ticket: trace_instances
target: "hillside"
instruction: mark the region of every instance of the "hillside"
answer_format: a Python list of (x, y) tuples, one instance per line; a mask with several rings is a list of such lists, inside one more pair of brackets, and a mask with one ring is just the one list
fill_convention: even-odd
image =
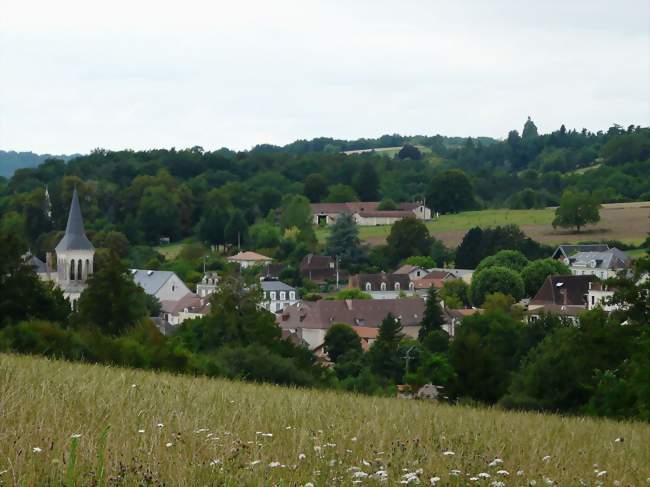
[[(373, 398), (330, 392), (309, 391), (207, 379), (181, 377), (108, 367), (81, 365), (36, 358), (0, 354), (0, 483), (27, 485), (59, 484), (190, 485), (347, 485), (361, 479), (364, 485), (379, 485), (384, 474), (390, 485), (415, 477), (428, 486), (431, 478), (440, 477), (440, 485), (467, 485), (472, 477), (485, 477), (479, 485), (487, 485), (496, 480), (519, 485), (580, 485), (593, 485), (599, 480), (609, 485), (641, 485), (650, 475), (649, 425), (447, 406), (406, 400)], [(101, 437), (107, 431), (105, 447)]]
[(66, 161), (76, 156), (60, 155), (38, 154), (31, 152), (21, 152), (0, 150), (0, 177), (11, 177), (17, 169), (30, 168), (35, 168), (49, 158), (61, 159)]

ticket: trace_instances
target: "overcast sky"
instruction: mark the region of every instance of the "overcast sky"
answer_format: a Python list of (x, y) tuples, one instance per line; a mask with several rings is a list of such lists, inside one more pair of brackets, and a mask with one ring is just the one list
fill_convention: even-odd
[(109, 149), (203, 146), (206, 150), (220, 148), (246, 149), (258, 143), (284, 144), (299, 138), (326, 136), (341, 138), (377, 137), (383, 133), (505, 136), (510, 128), (520, 129), (529, 114), (543, 133), (556, 129), (563, 123), (570, 128), (605, 129), (613, 123), (650, 125), (650, 0), (480, 1), (281, 1), (110, 0), (105, 2), (66, 0), (46, 1), (0, 0), (0, 149), (56, 153), (86, 152), (97, 147)]

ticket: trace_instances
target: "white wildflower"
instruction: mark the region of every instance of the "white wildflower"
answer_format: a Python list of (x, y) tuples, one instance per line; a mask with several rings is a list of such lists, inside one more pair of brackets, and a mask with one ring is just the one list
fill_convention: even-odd
[(351, 440), (352, 442), (356, 442), (357, 441), (357, 437), (355, 436), (356, 437), (352, 437)]
[(620, 442), (624, 442), (624, 438), (622, 437), (617, 437), (614, 441), (618, 443)]
[(494, 481), (490, 484), (491, 486), (492, 487), (505, 487), (506, 484), (504, 482), (500, 481)]
[(456, 453), (450, 450), (448, 450), (442, 453), (444, 454), (442, 455), (447, 456), (454, 456), (455, 454)]
[(274, 461), (275, 462), (271, 462), (268, 466), (271, 468), (275, 468), (280, 466), (281, 464), (280, 462)]
[(470, 477), (469, 480), (472, 481), (479, 481), (480, 479), (478, 477), (474, 476), (472, 477)]
[(360, 470), (359, 471), (355, 471), (352, 476), (357, 479), (369, 477), (367, 473)]
[(430, 478), (430, 484), (433, 486), (437, 485), (437, 484), (441, 479), (440, 477), (436, 476)]
[(372, 476), (376, 478), (387, 478), (388, 476), (388, 475), (387, 471), (383, 470), (379, 470), (372, 475)]
[(261, 463), (261, 460), (256, 460), (249, 463), (251, 464), (249, 465), (253, 466), (257, 465)]
[(309, 482), (303, 485), (305, 486), (302, 487), (314, 487), (314, 484), (311, 482)]
[(217, 459), (215, 459), (211, 461), (209, 465), (211, 466), (215, 466), (221, 464), (221, 460)]
[(300, 453), (298, 456), (299, 461), (300, 460), (302, 460), (306, 459), (306, 455), (304, 453)]
[(42, 449), (39, 447), (33, 447), (32, 450), (34, 453), (38, 453), (42, 452)]
[(139, 428), (138, 433), (141, 434), (145, 433), (145, 430), (144, 429), (140, 429)]
[(134, 384), (131, 385), (131, 388), (134, 388), (138, 386), (134, 383)]
[(518, 470), (516, 473), (517, 476), (522, 476), (524, 475), (524, 471), (522, 470)]
[(362, 459), (362, 464), (365, 466), (369, 466), (372, 464), (364, 459)]
[(164, 426), (164, 424), (162, 423), (158, 423), (156, 426), (159, 428), (163, 428)]
[(450, 475), (455, 476), (457, 476), (461, 475), (462, 472), (460, 470), (456, 469), (452, 469), (450, 472)]
[(497, 475), (505, 476), (509, 476), (510, 475), (508, 471), (504, 470), (499, 470), (495, 473), (497, 473)]
[(595, 475), (599, 478), (603, 477), (607, 475), (607, 471), (605, 470), (599, 472)]
[(172, 446), (174, 444), (170, 442), (169, 442), (164, 445), (168, 448)]
[(478, 477), (482, 479), (488, 479), (490, 478), (490, 474), (485, 472), (482, 472), (478, 474)]
[(551, 456), (549, 455), (547, 455), (542, 458), (542, 461), (547, 462), (551, 459)]
[(335, 448), (336, 446), (336, 444), (334, 443), (328, 443), (325, 445), (326, 447)]

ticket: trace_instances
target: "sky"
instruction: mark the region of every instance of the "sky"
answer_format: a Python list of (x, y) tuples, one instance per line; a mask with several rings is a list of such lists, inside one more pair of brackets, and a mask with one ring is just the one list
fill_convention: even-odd
[(447, 1), (377, 0), (281, 1), (115, 0), (99, 2), (75, 0), (39, 1), (0, 0), (0, 149), (56, 154), (85, 153), (95, 148), (115, 150), (202, 146), (206, 151), (226, 147), (241, 151), (260, 143), (285, 144), (297, 139), (323, 136), (352, 139), (390, 134), (506, 137), (509, 130), (520, 129), (530, 115), (542, 133), (558, 129), (563, 122), (568, 128), (605, 130), (613, 124), (650, 126), (650, 0)]

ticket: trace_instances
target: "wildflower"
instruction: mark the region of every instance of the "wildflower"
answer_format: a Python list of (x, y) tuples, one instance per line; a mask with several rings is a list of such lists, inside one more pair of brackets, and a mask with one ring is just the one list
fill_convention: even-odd
[(522, 470), (518, 470), (516, 473), (517, 476), (522, 476), (524, 475), (524, 471)]
[(139, 428), (138, 433), (142, 434), (146, 432), (145, 431), (144, 429), (140, 429)]
[(337, 461), (338, 460), (333, 459), (329, 461), (329, 466), (332, 467), (336, 465)]
[(488, 466), (493, 467), (503, 464), (503, 460), (499, 458), (496, 458), (488, 464)]
[(287, 426), (286, 425), (285, 430), (291, 430), (292, 428), (292, 426)]
[(137, 386), (135, 383), (131, 385), (131, 388), (136, 388)]
[(480, 479), (478, 477), (474, 476), (472, 478), (471, 476), (469, 480), (472, 481), (479, 481)]
[(478, 477), (482, 479), (489, 479), (491, 475), (485, 472), (482, 472), (478, 474)]
[(38, 453), (42, 452), (42, 449), (39, 447), (33, 447), (32, 450), (34, 453)]
[(384, 470), (379, 470), (372, 475), (373, 477), (381, 479), (386, 478), (388, 477), (388, 473)]
[(508, 471), (504, 470), (500, 470), (496, 472), (498, 476), (499, 475), (504, 476), (508, 476), (510, 475)]
[(352, 437), (351, 440), (352, 442), (356, 442), (357, 441), (357, 437), (355, 436), (356, 437)]
[(314, 487), (314, 484), (311, 482), (309, 482), (303, 485), (305, 486), (302, 487)]
[(261, 463), (261, 460), (256, 460), (249, 463), (251, 464), (249, 465), (254, 466), (258, 464)]
[(168, 448), (172, 446), (174, 444), (170, 442), (169, 442), (164, 445)]
[(455, 454), (456, 453), (450, 450), (448, 450), (442, 453), (444, 454), (442, 455), (447, 456), (454, 456)]
[(456, 469), (452, 469), (450, 472), (450, 475), (455, 476), (459, 476), (462, 472), (460, 470)]
[(369, 477), (367, 473), (360, 470), (359, 471), (355, 471), (352, 476), (357, 479)]
[(83, 435), (76, 433), (71, 435), (71, 438), (76, 439), (80, 438)]
[(607, 471), (604, 470), (599, 472), (596, 475), (596, 477), (600, 478), (605, 476), (607, 475)]
[(550, 455), (547, 455), (542, 458), (542, 461), (547, 462), (549, 461), (551, 457)]
[(215, 459), (211, 461), (209, 465), (211, 466), (215, 466), (220, 464), (221, 462), (221, 460), (217, 459)]
[(372, 464), (364, 459), (362, 459), (362, 464), (365, 466), (369, 466)]
[(492, 487), (505, 487), (506, 484), (504, 482), (500, 481), (494, 481), (490, 484), (491, 486)]
[(617, 437), (614, 441), (618, 443), (620, 442), (620, 443), (624, 442), (624, 438), (622, 437)]
[(440, 477), (436, 476), (431, 478), (430, 479), (430, 483), (433, 487), (434, 486), (441, 480)]
[(298, 459), (300, 460), (304, 460), (306, 457), (307, 456), (303, 453), (301, 453), (298, 455)]
[(164, 426), (164, 424), (162, 423), (158, 423), (156, 426), (159, 428), (163, 428)]
[(335, 448), (336, 446), (336, 444), (334, 443), (328, 443), (325, 445), (326, 447)]
[(275, 468), (280, 466), (281, 464), (280, 462), (274, 461), (275, 462), (271, 462), (268, 466), (271, 468)]

